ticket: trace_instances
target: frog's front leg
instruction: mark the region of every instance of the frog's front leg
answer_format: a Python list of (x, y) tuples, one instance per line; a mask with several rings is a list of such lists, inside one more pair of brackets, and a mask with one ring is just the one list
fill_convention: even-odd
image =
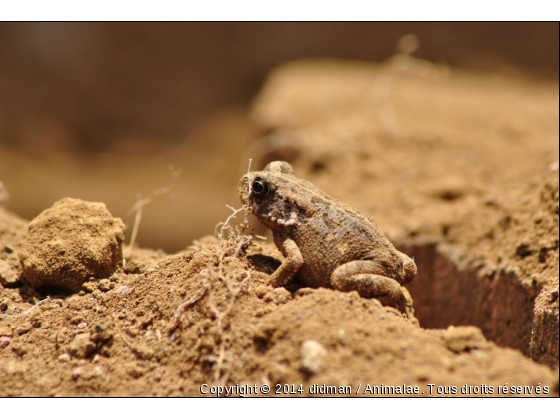
[(303, 264), (303, 257), (295, 241), (283, 233), (277, 231), (273, 231), (273, 235), (274, 243), (286, 259), (274, 273), (270, 276), (270, 284), (274, 287), (280, 287), (288, 284), (299, 270)]
[(399, 283), (394, 279), (374, 273), (382, 271), (381, 267), (376, 261), (370, 260), (359, 260), (346, 263), (338, 267), (331, 276), (331, 285), (336, 290), (348, 292), (351, 291), (357, 291), (360, 296), (366, 298), (377, 298), (383, 305), (395, 307), (400, 309), (407, 304), (403, 291)]

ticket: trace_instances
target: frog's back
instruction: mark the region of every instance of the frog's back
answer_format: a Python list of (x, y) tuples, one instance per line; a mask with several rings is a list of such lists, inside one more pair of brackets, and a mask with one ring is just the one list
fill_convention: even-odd
[(372, 216), (358, 210), (326, 194), (310, 183), (304, 182), (312, 187), (306, 187), (306, 194), (302, 196), (303, 202), (295, 200), (295, 206), (305, 211), (306, 216), (298, 218), (298, 223), (292, 227), (290, 234), (303, 254), (304, 265), (300, 270), (298, 276), (303, 282), (312, 287), (323, 286), (329, 286), (330, 276), (337, 267), (349, 261), (386, 258), (387, 254), (393, 254), (395, 250), (393, 246), (378, 228)]

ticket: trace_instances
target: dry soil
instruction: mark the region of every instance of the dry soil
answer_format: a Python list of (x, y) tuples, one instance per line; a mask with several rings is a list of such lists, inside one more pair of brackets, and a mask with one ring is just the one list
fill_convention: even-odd
[[(264, 136), (246, 151), (255, 170), (274, 159), (290, 160), (298, 176), (310, 180), (331, 195), (371, 214), (397, 247), (415, 258), (419, 272), (410, 287), (417, 319), (409, 319), (371, 299), (325, 289), (305, 289), (296, 285), (275, 289), (267, 285), (267, 277), (283, 259), (271, 243), (246, 235), (262, 233), (258, 225), (241, 233), (234, 228), (244, 219), (242, 214), (173, 256), (154, 250), (123, 247), (124, 260), (116, 263), (105, 253), (70, 252), (75, 248), (118, 242), (120, 221), (114, 219), (105, 230), (93, 223), (100, 205), (82, 206), (79, 221), (70, 222), (68, 206), (54, 206), (42, 222), (29, 224), (0, 205), (0, 396), (201, 396), (201, 385), (270, 385), (272, 395), (279, 385), (302, 385), (302, 395), (310, 395), (310, 386), (327, 384), (362, 396), (367, 385), (417, 386), (419, 395), (457, 395), (502, 395), (504, 384), (517, 395), (558, 395), (558, 214), (558, 84), (494, 74), (466, 73), (399, 56), (381, 64), (316, 60), (289, 63), (274, 71), (252, 106), (251, 119)], [(34, 279), (35, 289), (23, 273), (30, 244), (61, 263), (81, 256), (84, 267), (111, 260), (105, 271), (75, 270), (71, 293)], [(53, 231), (64, 231), (74, 225), (77, 233), (52, 247)], [(206, 211), (203, 200), (189, 211)], [(470, 394), (461, 392), (464, 385), (473, 387)], [(33, 276), (41, 276), (40, 264)], [(75, 285), (81, 272), (81, 288)]]

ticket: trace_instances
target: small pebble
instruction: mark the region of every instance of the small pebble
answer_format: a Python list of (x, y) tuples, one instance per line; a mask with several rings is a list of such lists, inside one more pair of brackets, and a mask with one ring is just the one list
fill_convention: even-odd
[(121, 286), (116, 289), (117, 293), (121, 296), (124, 296), (130, 292), (130, 288), (127, 286)]
[(71, 359), (70, 355), (66, 353), (62, 353), (58, 358), (59, 361), (64, 362), (69, 362)]
[(104, 374), (103, 368), (100, 366), (95, 366), (91, 372), (91, 376), (96, 377), (102, 377)]
[(311, 373), (316, 374), (320, 373), (323, 369), (324, 365), (324, 359), (327, 354), (327, 350), (324, 345), (315, 340), (307, 339), (302, 342), (301, 350), (302, 360), (302, 367), (306, 370)]
[(98, 287), (100, 291), (106, 292), (110, 290), (114, 286), (110, 281), (109, 279), (103, 279), (98, 282)]
[(97, 286), (95, 282), (90, 281), (82, 284), (82, 290), (86, 292), (87, 293), (91, 293), (97, 290)]
[(83, 367), (80, 366), (80, 367), (75, 368), (72, 373), (72, 378), (75, 379), (76, 379), (83, 375), (84, 371)]
[(262, 299), (266, 294), (270, 288), (264, 285), (260, 285), (256, 287), (255, 292), (257, 296), (258, 297)]
[(0, 348), (4, 348), (8, 346), (9, 345), (11, 341), (11, 337), (7, 336), (4, 336), (0, 338)]

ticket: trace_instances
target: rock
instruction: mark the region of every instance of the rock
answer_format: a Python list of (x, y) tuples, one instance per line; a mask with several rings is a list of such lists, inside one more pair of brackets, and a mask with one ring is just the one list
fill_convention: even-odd
[(262, 299), (267, 293), (270, 289), (270, 287), (264, 285), (260, 285), (256, 287), (255, 292), (256, 296)]
[(109, 279), (103, 279), (99, 281), (98, 286), (99, 290), (106, 292), (110, 290), (114, 287), (114, 284), (111, 283)]
[(96, 322), (91, 328), (90, 335), (90, 339), (94, 342), (98, 344), (102, 344), (110, 342), (113, 338), (114, 334), (111, 327), (108, 323), (104, 322)]
[(324, 345), (323, 345), (317, 341), (309, 339), (307, 339), (302, 342), (301, 348), (302, 364), (303, 369), (308, 372), (314, 374), (318, 374), (323, 370), (325, 357), (327, 354), (327, 350)]
[(96, 344), (92, 341), (89, 333), (77, 334), (70, 344), (68, 350), (73, 357), (80, 358), (84, 359), (89, 357), (96, 351)]
[(80, 367), (76, 367), (72, 372), (72, 379), (76, 380), (77, 379), (81, 377), (84, 373), (84, 369), (83, 366), (78, 366)]
[(128, 294), (130, 292), (130, 288), (127, 286), (124, 285), (117, 288), (116, 291), (120, 296), (124, 296)]
[(17, 285), (19, 281), (18, 275), (14, 272), (9, 263), (5, 262), (7, 261), (0, 260), (0, 284), (5, 287), (13, 287)]
[(86, 293), (92, 293), (97, 290), (98, 290), (96, 282), (92, 281), (87, 281), (89, 282), (84, 282), (82, 285), (82, 290)]
[(69, 362), (71, 359), (70, 355), (66, 353), (62, 353), (58, 358), (59, 361), (64, 362)]
[(4, 337), (0, 337), (0, 349), (7, 347), (10, 343), (11, 341), (11, 337), (3, 336)]
[(30, 222), (28, 236), (19, 254), (23, 269), (23, 274), (34, 287), (49, 286), (77, 293), (84, 282), (94, 279), (107, 278), (122, 266), (122, 243), (124, 239), (124, 224), (120, 219), (112, 217), (103, 203), (88, 202), (77, 199), (66, 198), (57, 202)]

